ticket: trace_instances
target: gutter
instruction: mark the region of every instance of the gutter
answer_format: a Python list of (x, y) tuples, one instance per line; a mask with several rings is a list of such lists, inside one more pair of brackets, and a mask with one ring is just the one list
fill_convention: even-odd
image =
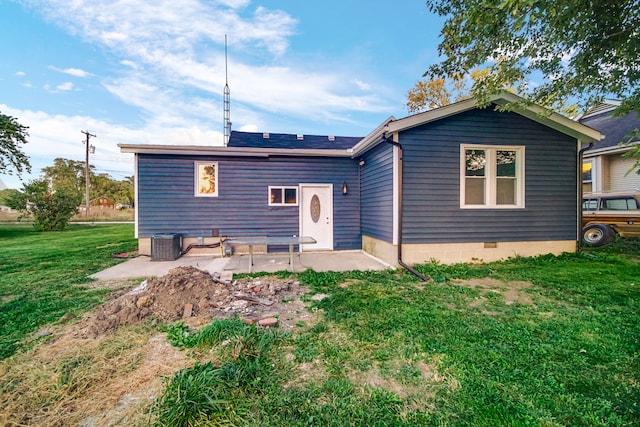
[(583, 243), (583, 235), (582, 228), (583, 216), (582, 203), (583, 195), (582, 172), (582, 167), (584, 152), (592, 148), (595, 142), (591, 142), (585, 147), (580, 149), (578, 153), (578, 207), (577, 205), (578, 228), (577, 251), (578, 253), (582, 251)]
[(402, 260), (402, 251), (403, 221), (402, 222), (403, 214), (403, 194), (402, 190), (403, 186), (403, 150), (402, 145), (388, 138), (383, 131), (382, 137), (382, 141), (387, 143), (393, 146), (398, 147), (399, 151), (398, 174), (399, 174), (398, 187), (399, 198), (398, 207), (398, 236), (397, 259), (398, 264), (423, 281), (426, 282), (430, 280), (430, 278), (417, 271)]

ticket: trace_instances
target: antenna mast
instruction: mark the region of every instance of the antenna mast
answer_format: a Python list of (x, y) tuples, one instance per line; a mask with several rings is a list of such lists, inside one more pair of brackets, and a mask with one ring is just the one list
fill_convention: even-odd
[(230, 112), (230, 91), (228, 83), (227, 58), (227, 35), (225, 35), (225, 76), (224, 99), (224, 146), (227, 146), (230, 138), (231, 129)]

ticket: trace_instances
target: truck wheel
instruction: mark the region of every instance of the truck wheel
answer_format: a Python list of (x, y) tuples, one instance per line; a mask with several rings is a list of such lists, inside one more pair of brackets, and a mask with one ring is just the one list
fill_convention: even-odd
[(614, 232), (609, 226), (601, 224), (590, 224), (583, 228), (583, 241), (590, 246), (595, 247), (599, 247), (605, 245), (611, 241), (614, 236)]

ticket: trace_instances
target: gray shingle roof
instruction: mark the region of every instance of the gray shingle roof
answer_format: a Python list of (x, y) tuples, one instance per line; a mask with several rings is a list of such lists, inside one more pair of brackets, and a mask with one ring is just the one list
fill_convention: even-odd
[(603, 134), (605, 138), (595, 144), (593, 148), (595, 150), (612, 147), (616, 147), (620, 142), (627, 141), (629, 133), (638, 127), (640, 130), (640, 115), (636, 112), (632, 112), (624, 116), (618, 117), (611, 117), (611, 111), (605, 111), (598, 114), (592, 114), (578, 121), (582, 124), (597, 130)]
[(271, 148), (298, 149), (347, 149), (351, 148), (360, 141), (362, 137), (327, 136), (313, 135), (301, 135), (301, 140), (297, 134), (264, 133), (232, 131), (227, 146), (232, 147)]

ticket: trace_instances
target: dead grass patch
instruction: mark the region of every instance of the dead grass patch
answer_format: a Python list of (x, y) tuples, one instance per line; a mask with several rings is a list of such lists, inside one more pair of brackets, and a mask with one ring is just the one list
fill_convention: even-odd
[(411, 410), (426, 411), (432, 411), (435, 407), (434, 400), (438, 391), (442, 389), (453, 391), (459, 388), (460, 384), (455, 378), (448, 374), (440, 372), (437, 365), (439, 357), (435, 357), (431, 361), (396, 359), (383, 362), (376, 362), (367, 371), (351, 370), (348, 374), (348, 379), (358, 386), (368, 388), (381, 388), (387, 391), (394, 393), (407, 402)]
[(54, 331), (52, 340), (38, 345), (30, 351), (5, 360), (0, 363), (0, 425), (13, 426), (33, 425), (44, 426), (64, 426), (68, 425), (95, 426), (128, 426), (145, 425), (149, 424), (148, 407), (163, 390), (163, 379), (193, 362), (184, 354), (170, 346), (162, 334), (146, 326), (119, 328), (116, 332), (93, 339), (80, 338), (80, 322)]
[[(453, 285), (468, 287), (479, 291), (480, 296), (466, 306), (469, 308), (478, 308), (483, 306), (488, 300), (487, 295), (491, 293), (498, 294), (504, 299), (505, 304), (510, 305), (516, 303), (536, 308), (532, 296), (525, 291), (533, 285), (529, 282), (523, 281), (515, 281), (505, 282), (491, 278), (484, 278), (478, 279), (476, 278), (467, 280), (452, 280)], [(482, 310), (482, 314), (492, 315), (492, 316), (500, 314), (489, 310)]]

